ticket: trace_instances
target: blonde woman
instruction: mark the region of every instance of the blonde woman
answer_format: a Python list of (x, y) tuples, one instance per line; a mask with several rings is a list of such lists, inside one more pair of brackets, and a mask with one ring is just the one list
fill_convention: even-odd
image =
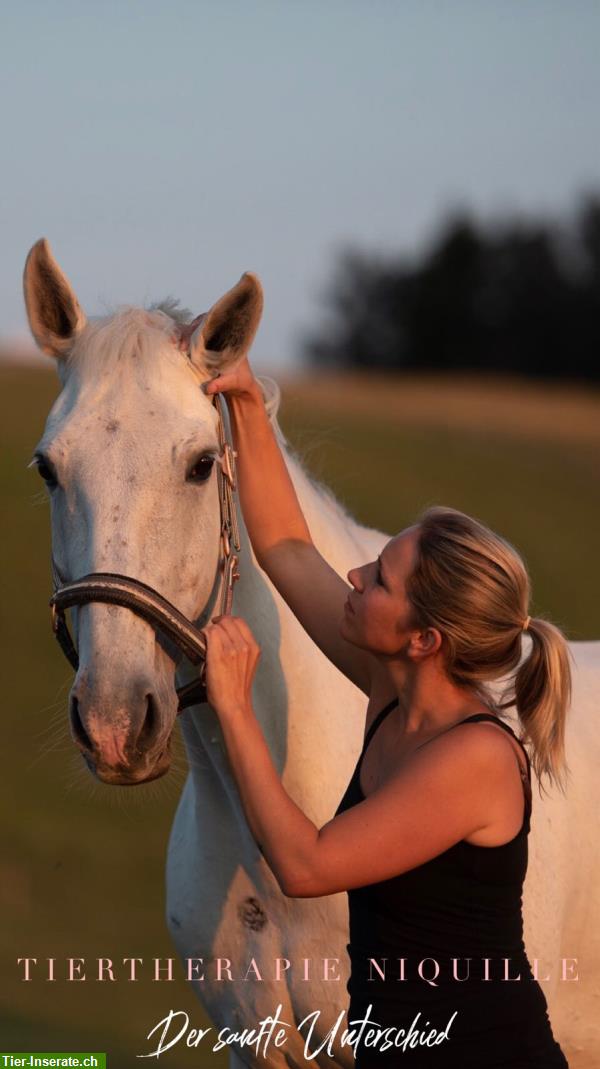
[[(551, 1031), (544, 994), (532, 973), (523, 942), (522, 905), (532, 793), (530, 756), (522, 743), (497, 713), (515, 704), (536, 773), (562, 785), (564, 770), (564, 722), (570, 694), (570, 674), (566, 639), (552, 623), (529, 617), (530, 582), (525, 566), (513, 547), (478, 521), (450, 508), (431, 508), (386, 544), (378, 559), (348, 572), (349, 585), (325, 562), (314, 545), (246, 356), (234, 368), (205, 384), (205, 393), (224, 392), (230, 406), (242, 510), (257, 560), (322, 652), (368, 696), (365, 745), (336, 815), (319, 830), (284, 790), (252, 709), (252, 685), (260, 651), (245, 621), (233, 616), (216, 617), (206, 628), (208, 697), (219, 718), (249, 826), (285, 895), (310, 898), (347, 890), (350, 916), (349, 1022), (368, 1019), (391, 1031), (377, 1042), (363, 1038), (356, 1055), (359, 1069), (404, 1065), (460, 1069), (563, 1069), (568, 1064)], [(485, 683), (514, 671), (514, 691), (501, 706), (495, 706)], [(405, 962), (404, 977), (380, 978), (367, 961)], [(523, 632), (531, 636), (531, 650), (521, 665)]]

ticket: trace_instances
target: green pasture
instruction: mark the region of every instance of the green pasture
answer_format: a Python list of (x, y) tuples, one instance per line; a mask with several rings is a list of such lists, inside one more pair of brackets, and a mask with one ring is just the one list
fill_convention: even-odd
[[(164, 923), (164, 862), (169, 830), (186, 770), (180, 745), (174, 770), (163, 780), (131, 792), (99, 786), (79, 762), (68, 736), (65, 705), (72, 674), (51, 633), (47, 603), (51, 590), (49, 563), (49, 512), (39, 475), (25, 468), (59, 384), (52, 372), (2, 367), (0, 373), (3, 400), (1, 469), (5, 520), (2, 577), (4, 730), (0, 790), (2, 937), (2, 1050), (107, 1050), (109, 1065), (125, 1069), (141, 1064), (134, 1056), (146, 1050), (145, 1032), (172, 1008), (187, 1010), (196, 1026), (206, 1023), (185, 981), (122, 983), (21, 982), (16, 957), (143, 957), (176, 957)], [(507, 432), (403, 424), (372, 411), (355, 416), (312, 409), (306, 399), (283, 396), (280, 420), (285, 433), (317, 478), (330, 486), (359, 521), (392, 533), (407, 525), (427, 504), (447, 504), (477, 515), (517, 545), (528, 562), (534, 585), (534, 614), (549, 614), (573, 640), (599, 638), (600, 571), (598, 567), (600, 437), (528, 440)], [(227, 1058), (178, 1048), (161, 1059), (171, 1069), (225, 1065)]]

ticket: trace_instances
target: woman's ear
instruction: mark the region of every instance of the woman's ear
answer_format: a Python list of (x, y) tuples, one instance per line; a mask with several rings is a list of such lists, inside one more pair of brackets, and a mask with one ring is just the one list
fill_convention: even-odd
[(409, 652), (413, 659), (420, 659), (438, 652), (441, 649), (443, 640), (441, 632), (437, 628), (429, 627), (425, 627), (415, 632), (411, 638)]
[(41, 238), (32, 247), (26, 261), (23, 280), (25, 301), (30, 328), (37, 344), (43, 352), (60, 359), (65, 355), (86, 325), (86, 317), (69, 282), (52, 255), (49, 244), (45, 238)]
[(192, 362), (198, 370), (208, 373), (223, 372), (250, 349), (261, 319), (263, 307), (263, 293), (261, 283), (256, 275), (247, 272), (242, 275), (239, 282), (218, 301), (203, 318), (191, 337), (189, 354)]

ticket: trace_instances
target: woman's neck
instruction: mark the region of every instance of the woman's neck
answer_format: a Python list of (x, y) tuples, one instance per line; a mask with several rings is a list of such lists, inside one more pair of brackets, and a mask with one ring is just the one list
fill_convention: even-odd
[(435, 666), (421, 664), (416, 668), (392, 662), (386, 666), (390, 678), (391, 690), (396, 692), (398, 699), (398, 716), (403, 721), (403, 734), (419, 736), (437, 732), (465, 717), (481, 712), (497, 714), (492, 702), (488, 702), (477, 688), (459, 687), (449, 679), (446, 673)]

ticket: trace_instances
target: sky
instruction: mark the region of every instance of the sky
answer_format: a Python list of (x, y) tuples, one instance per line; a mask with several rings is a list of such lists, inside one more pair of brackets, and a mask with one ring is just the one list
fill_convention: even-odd
[(427, 0), (239, 0), (138, 0), (22, 0), (3, 7), (0, 23), (1, 180), (0, 337), (22, 336), (27, 329), (21, 286), (23, 264), (32, 242), (45, 235), (88, 314), (99, 315), (121, 304), (144, 304), (172, 293), (196, 314), (206, 310), (249, 269), (261, 276), (266, 308), (251, 356), (259, 370), (300, 369), (300, 339), (323, 321), (324, 299), (341, 248), (418, 255), (449, 211), (466, 206), (482, 221), (510, 213), (548, 217), (570, 213), (583, 192), (600, 189), (600, 3), (546, 0), (456, 0), (452, 4)]

